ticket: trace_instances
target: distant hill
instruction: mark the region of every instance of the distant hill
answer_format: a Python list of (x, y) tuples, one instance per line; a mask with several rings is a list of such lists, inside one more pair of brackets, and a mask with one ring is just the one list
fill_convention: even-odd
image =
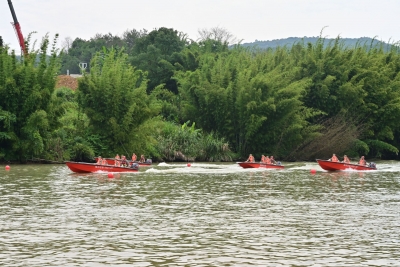
[[(251, 43), (243, 43), (242, 46), (247, 47), (255, 47), (260, 49), (264, 49), (280, 47), (286, 46), (289, 47), (296, 43), (303, 43), (305, 44), (310, 43), (314, 44), (321, 38), (317, 37), (288, 37), (290, 38), (272, 40), (266, 41), (257, 40)], [(352, 48), (356, 46), (356, 45), (361, 46), (373, 47), (383, 45), (384, 50), (389, 50), (393, 44), (386, 43), (373, 38), (365, 37), (359, 38), (340, 38), (339, 42), (343, 43), (344, 47)], [(334, 42), (335, 38), (325, 38), (324, 43), (325, 47), (329, 45), (330, 43)]]

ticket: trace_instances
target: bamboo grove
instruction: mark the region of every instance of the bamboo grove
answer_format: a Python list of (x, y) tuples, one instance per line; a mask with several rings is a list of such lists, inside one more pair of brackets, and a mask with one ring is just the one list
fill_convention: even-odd
[[(329, 157), (333, 153), (355, 157), (362, 155), (372, 158), (397, 159), (400, 145), (400, 61), (399, 45), (387, 45), (365, 42), (347, 47), (340, 38), (328, 41), (320, 37), (316, 43), (298, 42), (292, 45), (268, 49), (246, 48), (240, 45), (228, 46), (227, 42), (207, 39), (196, 42), (187, 39), (185, 35), (172, 29), (160, 28), (149, 33), (132, 31), (116, 42), (104, 42), (116, 39), (109, 36), (98, 36), (86, 42), (77, 38), (69, 49), (61, 53), (53, 45), (49, 55), (49, 40), (45, 37), (39, 50), (30, 52), (28, 57), (20, 60), (5, 46), (0, 47), (0, 160), (26, 161), (35, 158), (58, 161), (69, 160), (90, 160), (94, 155), (113, 156), (117, 154), (143, 154), (156, 160), (232, 161), (245, 158), (250, 152), (258, 158), (263, 154), (290, 161)], [(55, 88), (56, 75), (70, 62), (75, 62), (90, 50), (90, 67), (79, 80), (79, 86), (76, 92), (66, 88)]]

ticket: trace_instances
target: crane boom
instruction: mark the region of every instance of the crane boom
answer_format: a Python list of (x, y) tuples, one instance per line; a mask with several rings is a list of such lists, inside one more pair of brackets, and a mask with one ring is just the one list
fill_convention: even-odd
[(24, 55), (28, 54), (27, 53), (24, 38), (22, 34), (21, 28), (16, 16), (15, 11), (12, 4), (11, 0), (8, 0), (8, 4), (10, 8), (10, 9), (13, 19), (14, 22), (12, 23), (15, 30), (18, 38), (19, 44)]

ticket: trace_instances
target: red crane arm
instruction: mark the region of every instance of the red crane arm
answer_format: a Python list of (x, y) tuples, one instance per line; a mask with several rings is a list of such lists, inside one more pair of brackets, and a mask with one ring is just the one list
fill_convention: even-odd
[(8, 0), (8, 4), (10, 8), (11, 13), (14, 21), (14, 23), (12, 23), (17, 35), (21, 49), (25, 56), (27, 53), (24, 38), (22, 34), (21, 28), (16, 16), (15, 11), (12, 4), (11, 0)]

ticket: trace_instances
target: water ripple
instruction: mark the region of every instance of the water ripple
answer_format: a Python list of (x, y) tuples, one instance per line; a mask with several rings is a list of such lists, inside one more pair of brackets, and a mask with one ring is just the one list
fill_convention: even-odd
[(232, 163), (226, 164), (194, 163), (189, 167), (183, 164), (161, 164), (134, 174), (116, 174), (114, 179), (107, 178), (107, 174), (72, 174), (67, 167), (58, 165), (14, 165), (10, 171), (0, 173), (0, 265), (5, 266), (224, 266), (399, 266), (400, 258), (400, 211), (400, 164), (393, 162), (382, 162), (383, 169), (375, 172), (353, 172), (329, 173), (318, 170), (317, 174), (311, 174), (309, 169), (319, 167), (311, 163), (294, 163), (284, 170), (245, 170)]

